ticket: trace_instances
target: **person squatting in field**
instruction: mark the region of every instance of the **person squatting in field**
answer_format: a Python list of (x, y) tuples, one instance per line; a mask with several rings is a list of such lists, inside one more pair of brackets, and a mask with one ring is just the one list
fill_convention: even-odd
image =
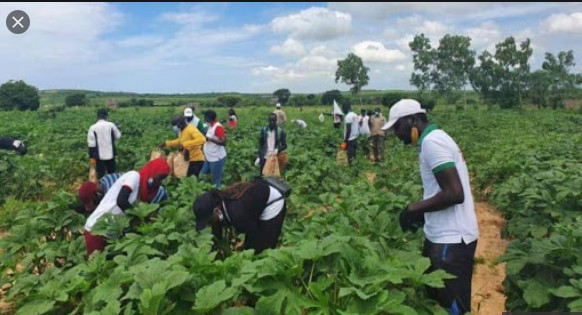
[(13, 150), (17, 152), (21, 155), (25, 155), (27, 153), (27, 149), (22, 141), (11, 137), (0, 137), (0, 149), (7, 150)]
[(159, 158), (149, 162), (139, 171), (130, 171), (122, 175), (110, 188), (86, 221), (84, 234), (87, 252), (88, 255), (95, 251), (103, 251), (105, 244), (105, 237), (91, 234), (92, 228), (102, 216), (106, 214), (123, 215), (138, 199), (143, 202), (151, 203), (157, 195), (163, 180), (169, 175), (170, 167), (164, 158)]
[(444, 280), (445, 288), (429, 288), (429, 294), (452, 314), (463, 314), (471, 311), (471, 283), (474, 258), (479, 232), (470, 185), (469, 173), (462, 153), (455, 141), (445, 132), (433, 124), (429, 124), (425, 111), (416, 100), (403, 99), (392, 106), (389, 113), (389, 120), (382, 129), (393, 130), (397, 137), (406, 144), (418, 145), (421, 177), (423, 188), (423, 200), (408, 205), (400, 214), (399, 221), (403, 231), (415, 231), (423, 223), (425, 238), (422, 255), (429, 258), (431, 263), (429, 270), (443, 269), (457, 278)]
[[(124, 173), (112, 173), (101, 178), (98, 183), (87, 181), (82, 184), (78, 191), (78, 201), (71, 206), (72, 209), (81, 214), (88, 216), (92, 213), (99, 204), (105, 195), (113, 185)], [(151, 203), (158, 203), (166, 200), (168, 196), (166, 188), (164, 186), (160, 186), (156, 195), (152, 200)]]
[(192, 208), (196, 218), (196, 228), (199, 232), (208, 225), (212, 226), (212, 231), (217, 239), (221, 239), (222, 233), (222, 228), (228, 225), (232, 226), (237, 232), (245, 234), (244, 249), (255, 249), (255, 254), (259, 254), (266, 249), (275, 249), (281, 233), (286, 213), (286, 202), (281, 192), (262, 179), (249, 182), (239, 182), (222, 191), (214, 189), (203, 194), (197, 198), (193, 204)]

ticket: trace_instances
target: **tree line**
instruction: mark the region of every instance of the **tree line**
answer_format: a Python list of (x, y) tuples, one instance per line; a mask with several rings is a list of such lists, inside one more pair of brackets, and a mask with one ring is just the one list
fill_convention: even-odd
[(471, 38), (467, 36), (447, 34), (439, 40), (438, 48), (433, 48), (429, 39), (422, 34), (417, 34), (409, 45), (413, 53), (414, 70), (410, 78), (410, 84), (416, 87), (421, 95), (435, 91), (449, 103), (456, 103), (462, 95), (457, 91), (464, 90), (469, 85), (477, 92), (484, 103), (498, 105), (503, 108), (519, 107), (527, 101), (539, 107), (550, 106), (554, 108), (563, 106), (563, 101), (572, 96), (582, 82), (582, 74), (572, 73), (575, 64), (573, 50), (562, 51), (555, 55), (547, 51), (541, 69), (532, 72), (529, 62), (533, 53), (530, 38), (518, 43), (514, 37), (508, 37), (495, 45), (494, 53), (484, 50), (478, 57), (475, 50), (470, 49)]

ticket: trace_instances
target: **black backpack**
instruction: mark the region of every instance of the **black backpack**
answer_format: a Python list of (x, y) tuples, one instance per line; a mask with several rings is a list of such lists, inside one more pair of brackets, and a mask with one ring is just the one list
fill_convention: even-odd
[(292, 189), (286, 182), (276, 177), (270, 177), (272, 176), (264, 178), (264, 181), (270, 186), (276, 189), (282, 196), (268, 203), (267, 206), (271, 205), (275, 202), (285, 198), (287, 198), (291, 195)]

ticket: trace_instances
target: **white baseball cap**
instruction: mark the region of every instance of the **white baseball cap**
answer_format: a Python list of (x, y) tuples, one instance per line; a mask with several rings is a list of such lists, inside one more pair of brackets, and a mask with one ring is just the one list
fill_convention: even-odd
[(186, 108), (184, 111), (184, 116), (187, 117), (192, 117), (193, 115), (193, 110), (190, 108)]
[(411, 115), (421, 113), (426, 113), (426, 110), (421, 108), (421, 106), (419, 102), (413, 99), (402, 99), (396, 103), (392, 106), (389, 112), (389, 119), (387, 123), (380, 129), (385, 130), (391, 129), (398, 119)]
[(281, 105), (282, 104), (278, 103), (277, 102), (276, 107), (281, 107)]

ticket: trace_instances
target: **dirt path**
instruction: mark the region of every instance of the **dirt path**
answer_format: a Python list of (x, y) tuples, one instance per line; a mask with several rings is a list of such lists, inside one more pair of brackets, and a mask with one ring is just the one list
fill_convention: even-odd
[(475, 256), (476, 262), (472, 282), (472, 313), (485, 315), (492, 314), (501, 314), (505, 309), (505, 297), (503, 293), (503, 287), (502, 283), (505, 277), (505, 264), (493, 265), (494, 260), (504, 253), (509, 241), (501, 239), (501, 229), (505, 222), (500, 213), (495, 210), (487, 202), (475, 202), (480, 234)]

